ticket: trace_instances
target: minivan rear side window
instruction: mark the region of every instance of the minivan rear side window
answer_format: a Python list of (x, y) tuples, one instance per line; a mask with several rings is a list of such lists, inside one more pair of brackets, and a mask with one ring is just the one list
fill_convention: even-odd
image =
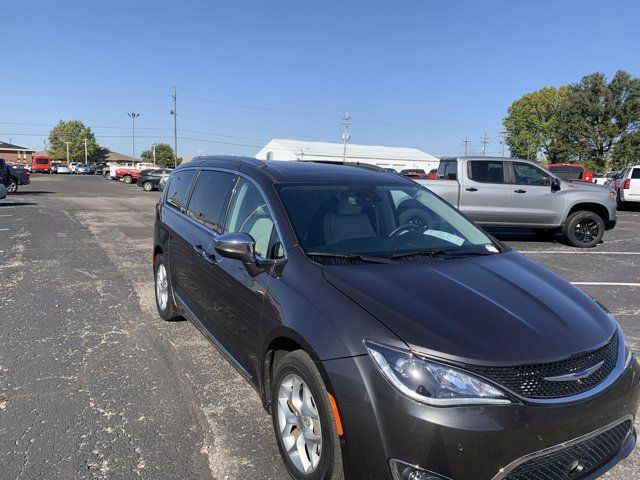
[(468, 174), (470, 179), (476, 182), (485, 183), (491, 183), (495, 184), (500, 183), (504, 183), (505, 180), (504, 175), (504, 163), (501, 161), (469, 161)]
[(195, 170), (183, 170), (185, 171), (176, 172), (172, 177), (168, 186), (167, 197), (167, 203), (179, 209), (185, 208), (192, 182), (195, 174)]
[(229, 196), (234, 184), (236, 176), (230, 173), (225, 172), (204, 170), (199, 175), (193, 190), (186, 214), (219, 234), (223, 232), (224, 217)]
[(630, 178), (635, 179), (640, 179), (640, 168), (634, 168), (632, 172), (632, 174)]

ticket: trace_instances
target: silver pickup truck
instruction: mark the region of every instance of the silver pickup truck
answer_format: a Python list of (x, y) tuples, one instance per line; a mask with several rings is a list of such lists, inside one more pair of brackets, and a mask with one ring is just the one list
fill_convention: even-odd
[(594, 246), (600, 242), (605, 231), (614, 228), (616, 221), (616, 202), (615, 193), (611, 188), (590, 183), (565, 181), (530, 161), (508, 158), (478, 157), (442, 158), (438, 170), (438, 180), (415, 180), (443, 198), (456, 207), (477, 223), (486, 226), (503, 226), (532, 228), (539, 234), (552, 236), (560, 229), (571, 245), (582, 248)]

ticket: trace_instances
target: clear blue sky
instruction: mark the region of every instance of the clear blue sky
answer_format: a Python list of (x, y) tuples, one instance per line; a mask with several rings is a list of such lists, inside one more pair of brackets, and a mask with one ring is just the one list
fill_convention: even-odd
[(137, 153), (158, 141), (171, 142), (171, 87), (178, 86), (179, 152), (186, 155), (225, 153), (253, 155), (272, 137), (340, 142), (342, 116), (348, 107), (352, 113), (352, 139), (353, 143), (417, 147), (436, 155), (460, 153), (462, 140), (468, 136), (476, 153), (485, 130), (489, 137), (489, 153), (498, 153), (500, 124), (510, 103), (524, 93), (546, 86), (573, 82), (596, 70), (612, 76), (618, 68), (640, 76), (640, 4), (635, 0), (610, 1), (602, 0), (459, 1), (445, 0), (363, 1), (193, 0), (25, 1), (3, 2), (0, 50), (0, 139), (41, 150), (50, 126), (60, 120), (80, 119), (93, 128), (102, 146), (131, 154), (131, 123), (125, 112), (137, 111)]

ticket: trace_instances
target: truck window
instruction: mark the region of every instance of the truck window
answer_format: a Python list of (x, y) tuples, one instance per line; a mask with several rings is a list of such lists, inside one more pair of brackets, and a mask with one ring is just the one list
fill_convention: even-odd
[(186, 170), (177, 173), (172, 178), (168, 188), (167, 197), (167, 203), (179, 209), (185, 208), (192, 182), (195, 174), (195, 170)]
[(439, 163), (438, 169), (438, 178), (455, 180), (457, 177), (457, 160), (444, 160)]
[(211, 229), (219, 234), (223, 231), (224, 214), (225, 214), (229, 196), (235, 180), (235, 175), (228, 173), (216, 171), (208, 171), (206, 170), (201, 172), (194, 187), (188, 207), (187, 215)]
[(541, 169), (532, 165), (525, 163), (513, 162), (514, 178), (514, 183), (521, 185), (547, 186), (551, 186), (551, 179), (549, 175)]
[(470, 179), (476, 182), (485, 183), (504, 183), (504, 165), (502, 161), (469, 161), (468, 174)]

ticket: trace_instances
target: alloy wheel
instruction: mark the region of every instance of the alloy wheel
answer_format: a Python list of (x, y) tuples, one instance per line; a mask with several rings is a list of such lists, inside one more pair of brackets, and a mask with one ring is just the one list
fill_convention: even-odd
[(164, 264), (160, 263), (157, 268), (156, 277), (156, 295), (159, 307), (163, 312), (167, 308), (169, 292), (168, 291), (168, 283), (166, 269)]
[(305, 474), (309, 474), (315, 471), (319, 464), (322, 452), (322, 435), (321, 424), (317, 406), (309, 387), (302, 378), (294, 374), (289, 374), (283, 380), (279, 387), (277, 411), (278, 417), (279, 434), (288, 456), (291, 461), (299, 471)]
[(578, 240), (583, 243), (589, 243), (596, 239), (598, 235), (599, 231), (599, 224), (594, 220), (588, 218), (577, 223), (575, 229), (575, 235)]

